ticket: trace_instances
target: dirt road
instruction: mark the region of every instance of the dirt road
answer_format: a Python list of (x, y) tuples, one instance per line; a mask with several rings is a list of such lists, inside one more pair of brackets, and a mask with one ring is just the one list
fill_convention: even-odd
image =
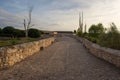
[(38, 53), (17, 64), (14, 66), (6, 70), (0, 71), (0, 80), (120, 80), (120, 69), (117, 68), (113, 65), (103, 60), (97, 58), (89, 53), (81, 44), (81, 43), (74, 39), (69, 37), (65, 37), (59, 37), (55, 43), (49, 47)]

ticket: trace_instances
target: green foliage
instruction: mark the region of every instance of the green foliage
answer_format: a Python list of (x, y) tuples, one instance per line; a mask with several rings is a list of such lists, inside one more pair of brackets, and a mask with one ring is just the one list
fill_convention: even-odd
[(11, 44), (13, 45), (17, 44), (17, 39), (16, 38), (12, 38), (10, 41)]
[(83, 36), (84, 37), (88, 37), (89, 34), (87, 32), (83, 33), (82, 37)]
[(28, 35), (28, 36), (32, 38), (36, 38), (40, 37), (40, 31), (37, 29), (35, 29), (31, 28), (30, 30), (29, 28)]
[(3, 29), (3, 33), (8, 34), (13, 34), (14, 30), (14, 28), (10, 26), (5, 27)]
[(39, 40), (38, 38), (13, 38), (15, 37), (12, 38), (8, 40), (0, 40), (0, 47), (7, 46), (9, 46), (23, 43), (34, 41)]
[(0, 27), (0, 35), (2, 33), (2, 29)]
[(97, 43), (98, 39), (101, 34), (105, 33), (105, 29), (101, 23), (100, 23), (96, 25), (91, 25), (90, 29), (89, 27), (89, 32), (86, 37), (85, 33), (86, 34), (85, 32), (84, 37), (91, 41), (95, 43)]
[(89, 40), (102, 46), (111, 48), (115, 49), (119, 49), (120, 51), (120, 33), (117, 28), (115, 24), (113, 23), (109, 26), (111, 27), (107, 29), (103, 27), (104, 26), (100, 23), (96, 25), (92, 25), (89, 29), (89, 33), (81, 33), (78, 29), (77, 34), (77, 35), (81, 36)]
[(88, 40), (94, 42), (92, 43), (97, 43), (98, 39), (93, 37), (87, 36), (85, 36), (86, 40), (87, 38)]
[(113, 23), (109, 26), (112, 26), (108, 29), (108, 33), (119, 33), (119, 32), (115, 24)]
[(78, 31), (77, 34), (79, 37), (82, 37), (82, 31)]
[(16, 29), (10, 26), (6, 26), (8, 27), (4, 27), (2, 31), (2, 34), (0, 36), (5, 37), (24, 37), (25, 34), (23, 30)]
[(4, 33), (2, 34), (5, 34), (13, 36), (14, 32), (15, 29), (13, 27), (9, 26), (8, 26), (4, 28), (3, 28), (2, 32)]
[(112, 23), (110, 28), (109, 28), (107, 33), (104, 33), (99, 36), (98, 44), (100, 44), (102, 46), (108, 47), (116, 49), (120, 49), (120, 34), (115, 24), (113, 23)]
[(14, 30), (13, 36), (16, 37), (25, 37), (25, 32), (23, 30), (15, 29)]
[(89, 36), (96, 38), (98, 38), (100, 34), (101, 34), (105, 32), (105, 30), (102, 24), (100, 23), (97, 25), (92, 25), (89, 29)]

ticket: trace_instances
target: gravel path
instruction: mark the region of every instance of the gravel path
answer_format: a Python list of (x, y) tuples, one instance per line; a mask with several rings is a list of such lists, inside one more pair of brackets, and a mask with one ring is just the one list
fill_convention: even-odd
[(10, 68), (6, 70), (0, 71), (0, 80), (120, 80), (120, 69), (117, 68), (111, 64), (103, 60), (99, 59), (92, 55), (76, 40), (72, 38), (68, 37), (59, 37), (55, 43), (46, 49), (32, 56)]

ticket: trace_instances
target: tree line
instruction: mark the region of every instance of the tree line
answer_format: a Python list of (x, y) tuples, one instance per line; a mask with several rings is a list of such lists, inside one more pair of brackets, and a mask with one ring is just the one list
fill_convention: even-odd
[[(2, 28), (4, 29), (0, 28), (0, 37), (16, 37), (14, 38), (21, 37), (25, 37), (26, 35), (25, 34), (25, 30), (23, 30), (17, 29), (11, 26), (5, 26), (7, 27)], [(41, 36), (42, 33), (43, 35), (43, 31), (38, 30), (38, 29), (31, 28), (29, 29), (28, 30), (28, 37), (35, 38), (37, 38)]]
[(115, 49), (119, 49), (120, 51), (120, 34), (119, 30), (118, 30), (116, 25), (113, 23), (111, 23), (109, 28), (105, 28), (102, 23), (100, 23), (96, 25), (95, 24), (91, 25), (89, 29), (88, 28), (88, 32), (86, 32), (82, 33), (78, 31), (73, 31), (76, 32), (77, 35), (81, 37), (83, 37), (89, 40), (102, 46), (111, 48)]

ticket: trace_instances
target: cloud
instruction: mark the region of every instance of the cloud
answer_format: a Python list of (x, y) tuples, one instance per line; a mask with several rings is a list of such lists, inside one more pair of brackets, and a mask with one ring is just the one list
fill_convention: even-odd
[(32, 14), (32, 23), (35, 24), (35, 28), (51, 30), (73, 30), (78, 28), (79, 22), (78, 24), (79, 16), (79, 12), (82, 11), (84, 12), (84, 24), (85, 22), (88, 26), (88, 27), (92, 24), (96, 24), (100, 22), (104, 24), (107, 28), (111, 22), (115, 22), (118, 25), (120, 25), (120, 21), (119, 23), (120, 17), (120, 4), (119, 6), (120, 0), (33, 0), (25, 0), (25, 2), (22, 0), (10, 0), (13, 2), (11, 2), (7, 0), (9, 2), (4, 2), (1, 8), (0, 9), (0, 25), (9, 25), (14, 26), (19, 28), (23, 28), (23, 20), (27, 15), (27, 4), (32, 5), (35, 7)]
[(0, 25), (3, 26), (14, 25), (14, 26), (18, 25), (19, 26), (21, 22), (19, 19), (20, 19), (18, 16), (12, 13), (6, 11), (2, 9), (0, 9)]

